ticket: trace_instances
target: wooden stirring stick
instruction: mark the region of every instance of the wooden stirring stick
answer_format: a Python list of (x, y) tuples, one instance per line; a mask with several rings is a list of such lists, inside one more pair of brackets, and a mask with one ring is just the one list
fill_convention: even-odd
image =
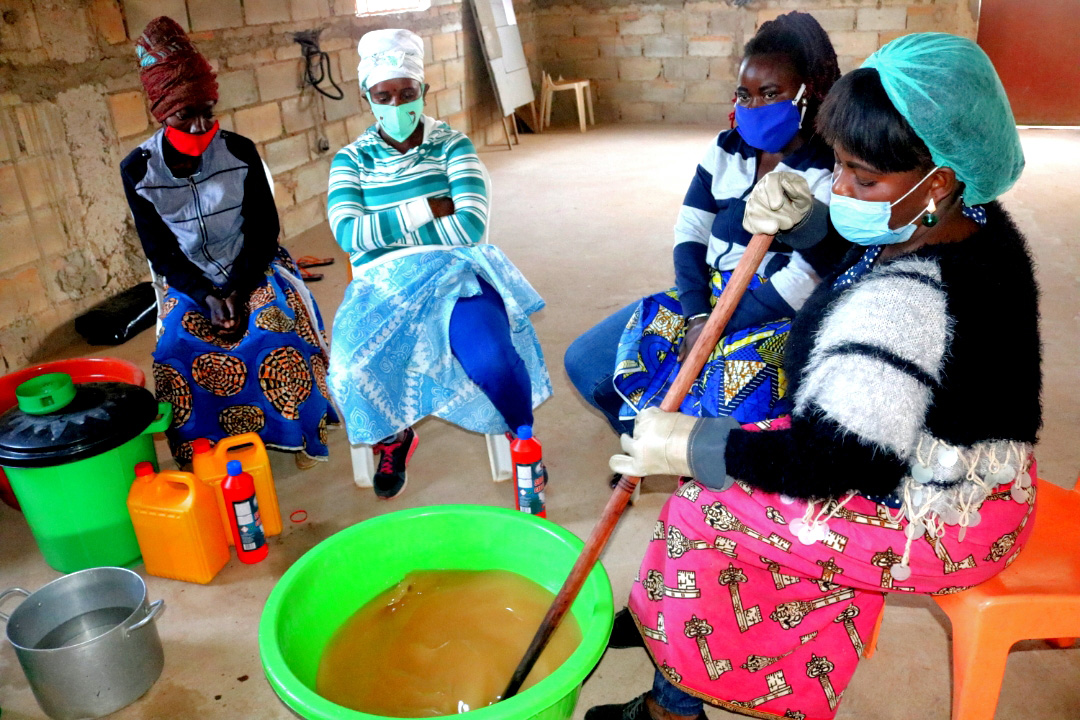
[[(516, 694), (572, 604), (607, 543), (625, 507), (641, 478), (630, 476), (622, 476), (570, 573), (553, 602), (512, 677), (501, 699), (506, 699)], [(735, 309), (767, 252), (773, 239), (771, 235), (758, 234), (753, 236), (711, 312), (699, 338), (686, 359), (660, 405), (661, 410), (678, 413), (683, 400), (700, 373), (707, 359), (712, 353)]]

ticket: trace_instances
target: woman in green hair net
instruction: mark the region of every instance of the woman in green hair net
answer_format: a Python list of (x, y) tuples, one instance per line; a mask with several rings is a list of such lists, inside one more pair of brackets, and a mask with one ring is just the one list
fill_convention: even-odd
[[(1038, 295), (1026, 242), (996, 199), (1016, 182), (1025, 163), (1009, 104), (989, 59), (972, 41), (934, 32), (905, 36), (891, 42), (835, 84), (818, 114), (817, 128), (836, 153), (829, 229), (857, 245), (837, 271), (824, 279), (793, 322), (784, 362), (795, 406), (789, 422), (775, 422), (765, 432), (741, 427), (729, 418), (697, 418), (651, 409), (640, 414), (612, 468), (624, 473), (692, 476), (663, 508), (630, 596), (629, 611), (617, 618), (610, 647), (646, 646), (658, 668), (652, 690), (625, 704), (594, 707), (585, 720), (689, 720), (702, 717), (703, 701), (757, 717), (831, 719), (884, 606), (885, 592), (953, 593), (985, 581), (1004, 569), (1027, 540), (1038, 487), (1032, 450), (1041, 424)], [(754, 224), (773, 212), (798, 217), (811, 198), (750, 195), (743, 222), (751, 233), (767, 230)]]

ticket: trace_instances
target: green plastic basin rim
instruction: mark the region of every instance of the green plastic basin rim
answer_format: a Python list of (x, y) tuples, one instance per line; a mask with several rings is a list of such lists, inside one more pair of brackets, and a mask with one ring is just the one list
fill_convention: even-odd
[(74, 382), (69, 374), (59, 372), (39, 375), (24, 382), (16, 387), (16, 398), (19, 409), (27, 414), (40, 415), (51, 413), (59, 410), (66, 406), (74, 399), (76, 392)]
[[(449, 504), (410, 508), (367, 519), (326, 538), (304, 554), (285, 572), (272, 589), (263, 609), (258, 629), (260, 657), (265, 676), (278, 697), (294, 712), (303, 718), (305, 708), (316, 711), (334, 709), (333, 717), (345, 720), (388, 720), (383, 717), (338, 706), (323, 698), (299, 681), (289, 668), (275, 640), (277, 618), (283, 611), (288, 576), (317, 561), (319, 549), (341, 542), (364, 526), (383, 525), (427, 515), (458, 514), (477, 516), (504, 515), (510, 518), (523, 518), (519, 511), (485, 505)], [(587, 631), (583, 628), (583, 642), (567, 661), (542, 682), (494, 705), (472, 710), (466, 714), (473, 720), (494, 720), (498, 718), (525, 718), (562, 700), (566, 693), (557, 689), (557, 685), (569, 674), (580, 675), (581, 679), (571, 692), (579, 691), (582, 682), (603, 656), (611, 627), (610, 623), (602, 631), (603, 642), (591, 649), (586, 647)], [(598, 561), (587, 577), (586, 586), (598, 583), (602, 598), (593, 608), (593, 612), (604, 612), (609, 618), (614, 615), (610, 582), (602, 563)], [(529, 515), (527, 521), (541, 524), (545, 532), (557, 538), (578, 554), (585, 544), (570, 531), (548, 520)]]

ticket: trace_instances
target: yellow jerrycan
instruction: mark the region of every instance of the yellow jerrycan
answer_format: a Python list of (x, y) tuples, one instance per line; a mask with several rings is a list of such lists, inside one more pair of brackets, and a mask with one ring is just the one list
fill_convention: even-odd
[(202, 483), (191, 473), (175, 471), (155, 472), (150, 462), (139, 462), (135, 468), (135, 480), (128, 494), (127, 504), (147, 573), (161, 577), (204, 584), (209, 583), (230, 559), (230, 553), (211, 488)]
[(224, 438), (211, 448), (210, 440), (199, 438), (193, 441), (192, 471), (202, 482), (213, 488), (219, 510), (220, 520), (225, 529), (229, 545), (233, 545), (224, 497), (221, 490), (221, 483), (227, 475), (227, 464), (231, 459), (240, 461), (245, 472), (249, 473), (254, 481), (257, 500), (265, 534), (269, 536), (279, 535), (282, 530), (282, 521), (269, 459), (261, 438), (255, 433), (246, 433)]

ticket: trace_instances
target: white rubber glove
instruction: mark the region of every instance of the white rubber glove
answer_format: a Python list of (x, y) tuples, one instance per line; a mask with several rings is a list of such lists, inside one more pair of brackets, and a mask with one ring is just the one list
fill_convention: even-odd
[(755, 185), (747, 199), (742, 226), (750, 234), (763, 234), (774, 235), (781, 231), (787, 231), (799, 224), (810, 210), (813, 202), (813, 196), (805, 178), (793, 172), (775, 171), (767, 174)]
[(689, 438), (698, 418), (680, 413), (666, 412), (655, 407), (643, 409), (636, 417), (633, 437), (625, 434), (621, 435), (621, 444), (626, 455), (613, 455), (608, 464), (614, 473), (639, 477), (658, 474), (688, 476), (692, 475), (689, 464)]

